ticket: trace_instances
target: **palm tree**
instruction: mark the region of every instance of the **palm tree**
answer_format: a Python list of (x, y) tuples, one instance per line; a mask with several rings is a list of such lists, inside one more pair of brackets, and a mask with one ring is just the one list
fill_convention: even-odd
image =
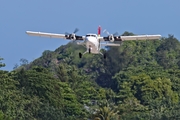
[(94, 120), (119, 120), (119, 117), (118, 112), (120, 111), (117, 110), (117, 106), (113, 105), (115, 104), (110, 104), (106, 101), (103, 103), (99, 104), (99, 108), (94, 116)]

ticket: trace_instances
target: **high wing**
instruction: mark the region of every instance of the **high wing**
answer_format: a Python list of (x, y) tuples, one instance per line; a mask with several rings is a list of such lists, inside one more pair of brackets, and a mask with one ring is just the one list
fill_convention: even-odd
[(41, 32), (27, 31), (26, 32), (27, 34), (33, 36), (47, 37), (54, 38), (68, 39), (73, 40), (84, 40), (85, 38), (85, 36), (78, 36), (74, 34), (67, 34), (69, 35), (61, 34), (49, 33)]
[[(161, 35), (137, 35), (133, 36), (113, 36), (103, 37), (99, 37), (99, 40), (102, 41), (110, 41), (110, 39), (114, 39), (114, 41), (122, 41), (137, 40), (154, 40), (162, 38), (161, 37)], [(111, 37), (113, 38), (110, 38)]]
[(160, 39), (161, 37), (161, 35), (138, 35), (136, 36), (122, 36), (120, 37), (122, 41), (133, 40), (151, 40)]

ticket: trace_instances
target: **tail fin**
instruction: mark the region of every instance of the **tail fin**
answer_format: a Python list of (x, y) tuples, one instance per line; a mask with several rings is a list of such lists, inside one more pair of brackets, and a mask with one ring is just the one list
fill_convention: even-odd
[(100, 38), (101, 30), (101, 26), (98, 26), (98, 35)]

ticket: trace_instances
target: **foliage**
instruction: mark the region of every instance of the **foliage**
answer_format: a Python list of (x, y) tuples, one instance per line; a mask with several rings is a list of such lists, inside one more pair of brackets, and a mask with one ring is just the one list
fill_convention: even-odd
[(119, 112), (117, 108), (117, 106), (115, 106), (115, 104), (110, 103), (109, 105), (108, 101), (102, 101), (104, 102), (100, 102), (98, 106), (99, 106), (99, 108), (96, 112), (93, 119), (96, 120), (102, 120), (100, 119), (105, 120), (113, 120), (111, 119), (115, 120), (118, 120), (119, 119), (118, 112)]
[[(102, 51), (107, 53), (107, 59), (104, 60), (102, 56), (87, 54), (81, 59), (78, 58), (78, 53), (86, 51), (83, 46), (79, 46), (71, 42), (66, 45), (61, 46), (54, 51), (45, 50), (41, 57), (29, 63), (26, 59), (20, 59), (20, 65), (16, 65), (14, 70), (9, 72), (1, 70), (0, 73), (0, 119), (15, 120), (21, 120), (25, 119), (29, 120), (34, 119), (41, 120), (45, 119), (50, 120), (73, 120), (77, 119), (84, 120), (88, 119), (101, 120), (117, 120), (122, 119), (126, 120), (131, 119), (136, 120), (156, 119), (161, 120), (176, 119), (180, 119), (180, 103), (179, 105), (180, 96), (180, 43), (174, 36), (170, 35), (166, 38), (162, 38), (161, 40), (145, 41), (129, 41), (121, 43), (121, 47), (109, 47), (106, 52), (103, 48)], [(125, 32), (121, 35), (134, 35), (133, 33)], [(6, 64), (0, 63), (0, 67), (2, 67)], [(1, 57), (0, 60), (4, 60)]]
[[(0, 68), (5, 66), (5, 64), (1, 62), (0, 63)], [(0, 61), (4, 59), (2, 58), (0, 58)]]

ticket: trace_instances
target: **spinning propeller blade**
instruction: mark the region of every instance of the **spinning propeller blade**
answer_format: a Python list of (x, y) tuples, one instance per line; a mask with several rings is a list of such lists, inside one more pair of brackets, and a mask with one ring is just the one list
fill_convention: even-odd
[(65, 32), (65, 35), (69, 35), (71, 33)]
[(105, 33), (108, 35), (110, 35), (110, 34), (106, 29), (102, 32)]
[(110, 34), (106, 29), (102, 32), (104, 33), (104, 32), (108, 35), (112, 35), (115, 36), (120, 34), (118, 32), (113, 33), (115, 34)]
[(73, 33), (75, 33), (79, 31), (79, 30), (80, 29), (76, 28)]
[(73, 33), (69, 34), (71, 33), (65, 32), (65, 35), (69, 35), (77, 33), (79, 30), (80, 29), (76, 28)]

